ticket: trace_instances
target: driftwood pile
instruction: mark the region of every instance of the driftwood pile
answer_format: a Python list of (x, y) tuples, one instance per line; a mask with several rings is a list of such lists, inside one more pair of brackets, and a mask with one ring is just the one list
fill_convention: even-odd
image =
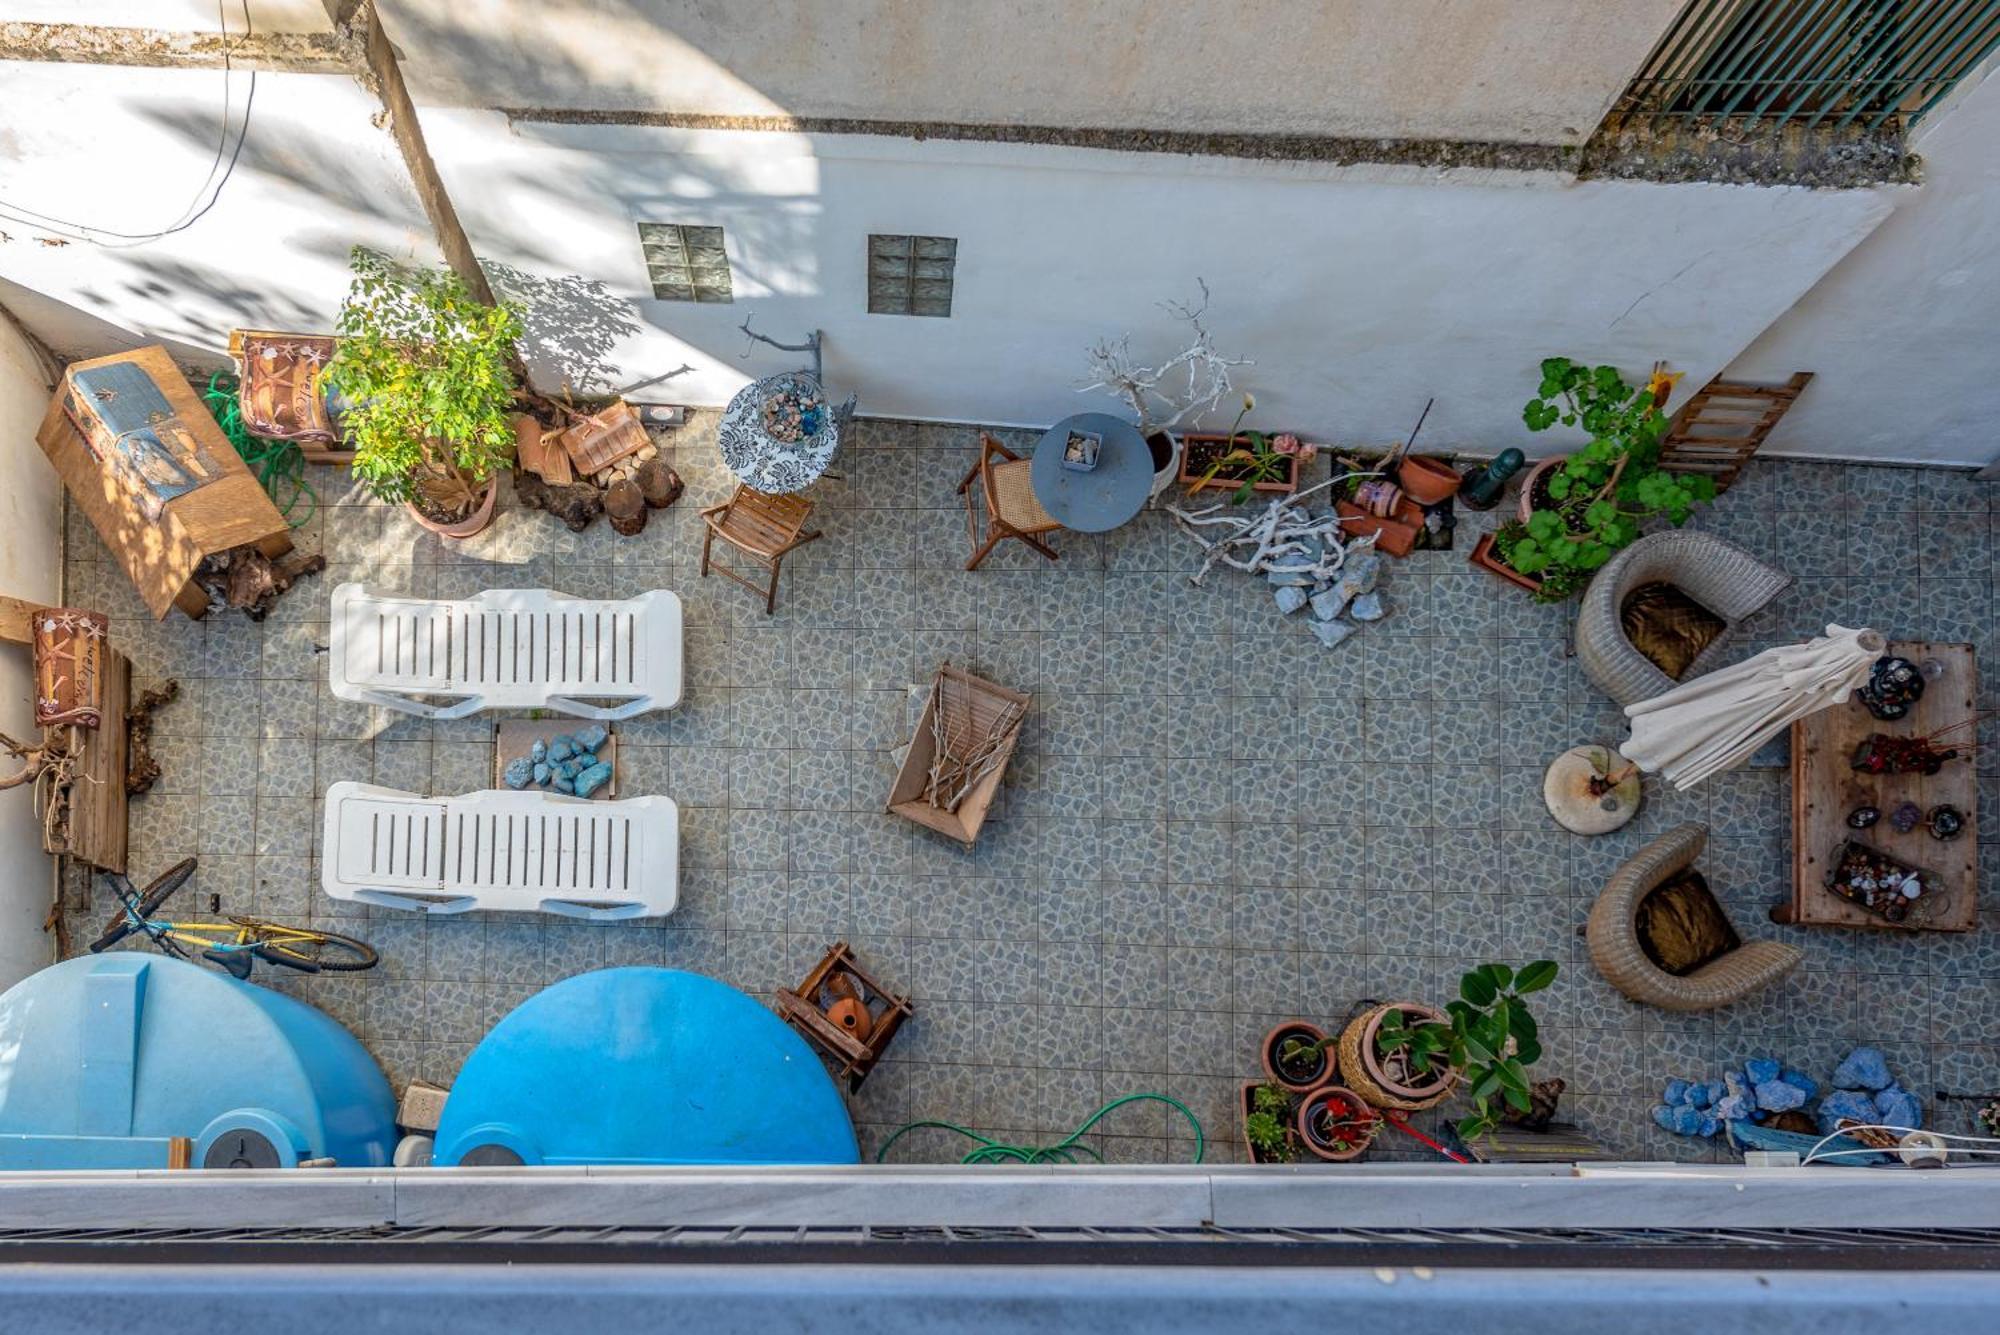
[(561, 424), (550, 427), (525, 414), (516, 418), (517, 466), (515, 485), (517, 499), (526, 507), (555, 514), (573, 532), (583, 532), (602, 513), (616, 532), (629, 537), (644, 530), (650, 511), (672, 504), (684, 491), (683, 483), (648, 435), (636, 412), (621, 399), (591, 415), (549, 400), (546, 405)]
[(233, 608), (241, 610), (254, 622), (261, 622), (284, 593), (300, 578), (320, 574), (327, 565), (323, 555), (303, 556), (295, 553), (273, 560), (253, 546), (243, 546), (207, 557), (196, 570), (195, 579), (209, 597), (211, 610)]

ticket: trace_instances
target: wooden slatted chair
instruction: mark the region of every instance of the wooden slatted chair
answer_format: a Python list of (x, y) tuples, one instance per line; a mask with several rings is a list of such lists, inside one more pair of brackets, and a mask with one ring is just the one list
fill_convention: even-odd
[[(964, 569), (975, 570), (1001, 540), (1011, 537), (1022, 541), (1052, 561), (1060, 559), (1058, 553), (1038, 537), (1062, 527), (1048, 515), (1033, 492), (1030, 477), (1031, 462), (1015, 454), (983, 431), (979, 458), (957, 489), (965, 498), (968, 538), (973, 551)], [(977, 501), (983, 497), (986, 511), (986, 533), (981, 537)], [(975, 477), (982, 483), (977, 493), (970, 489)]]
[[(741, 484), (728, 502), (699, 511), (708, 531), (704, 535), (700, 573), (705, 577), (712, 569), (764, 597), (767, 616), (773, 612), (782, 558), (793, 550), (822, 536), (819, 531), (803, 529), (813, 509), (812, 502), (795, 495), (770, 496)], [(711, 547), (717, 537), (768, 571), (768, 580), (763, 586), (720, 562), (711, 559)]]

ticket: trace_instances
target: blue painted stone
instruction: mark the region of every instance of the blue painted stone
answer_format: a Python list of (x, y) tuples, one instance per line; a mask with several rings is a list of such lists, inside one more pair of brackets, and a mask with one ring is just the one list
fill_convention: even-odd
[(604, 761), (590, 766), (577, 775), (573, 782), (574, 794), (581, 797), (587, 797), (611, 778), (612, 766)]
[(1839, 1064), (1833, 1073), (1832, 1084), (1840, 1090), (1882, 1090), (1893, 1084), (1893, 1077), (1888, 1068), (1885, 1056), (1878, 1048), (1863, 1046), (1853, 1050)]
[(557, 773), (550, 781), (550, 786), (557, 792), (567, 794), (573, 793), (573, 784), (572, 780)]
[(1843, 1119), (1865, 1124), (1874, 1124), (1879, 1114), (1872, 1097), (1863, 1093), (1841, 1090), (1829, 1094), (1821, 1100), (1816, 1111), (1818, 1123), (1822, 1133), (1830, 1134), (1838, 1129), (1838, 1122)]
[(544, 785), (548, 782), (551, 772), (550, 766), (544, 762), (533, 764), (533, 782), (538, 785)]
[(1781, 1112), (1802, 1107), (1807, 1099), (1805, 1093), (1797, 1087), (1780, 1080), (1761, 1083), (1755, 1086), (1756, 1103), (1761, 1110), (1769, 1112)]
[(1336, 620), (1315, 620), (1310, 623), (1312, 633), (1326, 648), (1334, 648), (1355, 633), (1357, 628), (1350, 623)]
[(1817, 1083), (1802, 1073), (1785, 1066), (1780, 1077), (1783, 1082), (1801, 1090), (1807, 1100), (1811, 1100), (1817, 1093), (1819, 1088)]
[(573, 737), (574, 744), (581, 750), (594, 754), (603, 744), (608, 737), (608, 731), (600, 725), (593, 724), (574, 732)]
[(555, 772), (563, 778), (573, 781), (590, 762), (585, 758), (573, 756), (555, 767)]
[(1754, 1098), (1744, 1083), (1741, 1074), (1733, 1071), (1725, 1073), (1723, 1082), (1724, 1096), (1716, 1101), (1713, 1108), (1715, 1115), (1725, 1120), (1734, 1120), (1748, 1118), (1754, 1110)]
[(514, 789), (525, 789), (533, 778), (533, 763), (525, 756), (510, 760), (503, 770), (502, 779), (507, 786)]
[(1696, 1136), (1700, 1134), (1704, 1117), (1702, 1113), (1683, 1104), (1671, 1105), (1662, 1104), (1656, 1107), (1653, 1114), (1654, 1120), (1665, 1129), (1676, 1134), (1687, 1136)]
[(1356, 621), (1371, 622), (1380, 620), (1388, 613), (1381, 594), (1373, 592), (1366, 592), (1355, 598), (1350, 606), (1350, 614)]
[(1349, 596), (1340, 585), (1336, 584), (1313, 594), (1309, 600), (1313, 615), (1323, 621), (1330, 621), (1337, 617), (1346, 606)]
[(1301, 564), (1282, 567), (1273, 567), (1267, 570), (1266, 578), (1269, 584), (1279, 587), (1310, 587), (1315, 581), (1310, 572), (1311, 566)]
[(547, 759), (547, 745), (543, 739), (537, 738), (532, 742), (528, 753), (531, 761), (539, 764)]
[(1663, 1100), (1666, 1104), (1677, 1106), (1685, 1103), (1687, 1092), (1691, 1083), (1681, 1078), (1674, 1078), (1669, 1080), (1663, 1093)]
[(1920, 1129), (1923, 1124), (1923, 1109), (1918, 1099), (1899, 1085), (1893, 1084), (1874, 1095), (1875, 1115), (1881, 1124), (1908, 1130)]
[(1370, 549), (1344, 565), (1342, 572), (1342, 582), (1350, 586), (1354, 594), (1367, 594), (1375, 589), (1382, 567), (1382, 556)]
[(1306, 605), (1308, 595), (1303, 587), (1288, 585), (1275, 588), (1273, 597), (1280, 614), (1290, 615)]
[(1700, 1126), (1699, 1135), (1703, 1137), (1712, 1137), (1720, 1130), (1721, 1122), (1717, 1117), (1711, 1114), (1704, 1114)]
[(550, 740), (547, 750), (547, 758), (552, 762), (559, 762), (569, 758), (574, 754), (575, 746), (569, 734), (562, 734)]
[(1748, 1084), (1753, 1087), (1778, 1080), (1781, 1076), (1782, 1068), (1778, 1061), (1767, 1058), (1752, 1058), (1745, 1062), (1744, 1068)]
[(1712, 1108), (1723, 1100), (1729, 1092), (1725, 1084), (1721, 1082), (1708, 1082), (1705, 1086), (1705, 1106)]
[(1691, 1082), (1688, 1087), (1684, 1101), (1691, 1107), (1706, 1110), (1710, 1109), (1714, 1101), (1709, 1094), (1709, 1086), (1701, 1082)]

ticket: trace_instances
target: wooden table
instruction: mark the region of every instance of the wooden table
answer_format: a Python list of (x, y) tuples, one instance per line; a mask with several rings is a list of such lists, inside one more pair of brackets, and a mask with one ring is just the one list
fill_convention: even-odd
[[(1929, 682), (1922, 698), (1901, 721), (1878, 721), (1856, 700), (1824, 710), (1792, 725), (1793, 837), (1794, 876), (1791, 900), (1772, 908), (1772, 920), (1784, 924), (1843, 926), (1892, 930), (1972, 931), (1977, 927), (1977, 778), (1970, 752), (1971, 736), (1955, 735), (1965, 749), (1936, 775), (1858, 773), (1848, 763), (1856, 748), (1871, 734), (1924, 735), (1974, 716), (1978, 681), (1972, 645), (1960, 643), (1892, 642), (1887, 651), (1921, 665), (1931, 659), (1944, 666), (1942, 675)], [(1826, 869), (1842, 843), (1850, 837), (1934, 874), (1935, 888), (1918, 900), (1904, 923), (1893, 924), (1826, 888)], [(1965, 829), (1955, 840), (1932, 839), (1922, 823), (1904, 834), (1889, 826), (1889, 813), (1907, 800), (1926, 812), (1937, 804), (1951, 804), (1966, 815)], [(1846, 827), (1846, 814), (1862, 804), (1876, 806), (1883, 814), (1876, 826), (1857, 832)]]

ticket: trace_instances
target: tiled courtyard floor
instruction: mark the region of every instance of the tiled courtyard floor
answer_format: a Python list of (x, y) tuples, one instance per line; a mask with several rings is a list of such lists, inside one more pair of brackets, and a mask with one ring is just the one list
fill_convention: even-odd
[[(1553, 956), (1565, 969), (1543, 1004), (1546, 1073), (1568, 1080), (1565, 1114), (1629, 1157), (1707, 1158), (1710, 1148), (1653, 1129), (1647, 1114), (1662, 1081), (1770, 1052), (1821, 1076), (1853, 1041), (1879, 1041), (1910, 1089), (2000, 1089), (2000, 843), (1982, 848), (1984, 929), (1961, 938), (1774, 928), (1763, 915), (1789, 881), (1789, 794), (1782, 747), (1686, 796), (1647, 783), (1645, 810), (1619, 835), (1583, 840), (1553, 826), (1539, 798), (1543, 766), (1570, 743), (1623, 738), (1622, 719), (1565, 654), (1568, 609), (1541, 608), (1463, 559), (1486, 516), (1462, 515), (1458, 550), (1394, 564), (1389, 619), (1332, 652), (1275, 614), (1266, 585), (1227, 571), (1189, 588), (1190, 545), (1157, 513), (1103, 538), (1059, 534), (1060, 565), (1010, 543), (970, 575), (956, 484), (972, 460), (973, 430), (861, 420), (840, 469), (813, 491), (826, 537), (789, 560), (775, 618), (738, 586), (697, 576), (700, 507), (728, 494), (708, 414), (663, 441), (690, 491), (636, 539), (599, 524), (580, 536), (509, 503), (486, 535), (449, 545), (315, 469), (324, 508), (298, 535), (332, 563), (258, 626), (234, 614), (154, 625), (81, 518), (69, 521), (69, 600), (108, 611), (143, 680), (178, 677), (183, 697), (158, 720), (165, 778), (132, 808), (132, 867), (142, 881), (190, 852), (202, 861), (187, 907), (335, 921), (379, 946), (384, 964), (364, 976), (274, 979), (357, 1031), (395, 1080), (448, 1080), (490, 1025), (541, 985), (601, 965), (666, 964), (716, 976), (761, 995), (796, 981), (837, 936), (916, 1000), (917, 1014), (853, 1106), (867, 1146), (904, 1120), (940, 1117), (1025, 1142), (1057, 1139), (1111, 1095), (1157, 1089), (1189, 1101), (1208, 1127), (1213, 1159), (1236, 1157), (1234, 1095), (1268, 1023), (1295, 1013), (1336, 1025), (1360, 997), (1447, 997), (1468, 964)], [(318, 795), (340, 778), (453, 795), (489, 784), (491, 718), (434, 724), (336, 701), (325, 686), (328, 595), (344, 580), (430, 596), (535, 586), (595, 597), (668, 587), (685, 600), (688, 690), (678, 710), (622, 725), (621, 791), (671, 794), (683, 810), (680, 908), (669, 920), (590, 926), (523, 916), (420, 917), (329, 902), (317, 888)], [(1995, 699), (1993, 490), (1953, 473), (1763, 462), (1698, 521), (1801, 577), (1739, 642), (1743, 655), (1841, 621), (1902, 637), (1975, 640)], [(1705, 868), (1745, 936), (1785, 935), (1807, 950), (1806, 967), (1768, 995), (1711, 1015), (1675, 1016), (1628, 1003), (1594, 975), (1576, 933), (1603, 878), (1640, 843), (1683, 819), (1713, 827)], [(972, 854), (880, 812), (911, 714), (908, 690), (947, 658), (1037, 695), (997, 816)], [(1122, 1161), (1185, 1156), (1181, 1127), (1154, 1104), (1105, 1122), (1104, 1153)], [(77, 939), (109, 909), (72, 879)], [(944, 1157), (957, 1147), (906, 1140), (897, 1157)], [(1939, 1124), (1962, 1127), (1972, 1105), (1952, 1104)]]

